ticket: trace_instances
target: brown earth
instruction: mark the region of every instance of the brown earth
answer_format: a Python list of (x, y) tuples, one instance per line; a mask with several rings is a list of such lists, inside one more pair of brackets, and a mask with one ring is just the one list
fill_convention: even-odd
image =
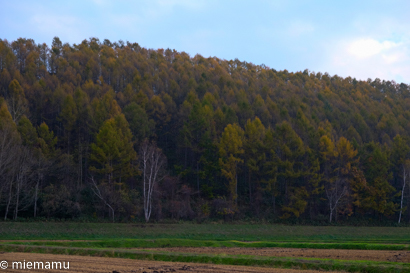
[(279, 257), (292, 257), (315, 258), (335, 259), (342, 260), (357, 260), (380, 261), (402, 262), (406, 263), (410, 263), (410, 251), (399, 251), (377, 250), (360, 250), (338, 249), (314, 249), (292, 248), (241, 248), (233, 247), (228, 248), (222, 247), (223, 248), (205, 247), (198, 248), (190, 247), (176, 247), (172, 248), (146, 248), (145, 250), (164, 252), (176, 252), (187, 253), (210, 254), (242, 255), (268, 256)]
[[(251, 273), (264, 272), (289, 273), (322, 273), (325, 271), (286, 269), (279, 269), (258, 267), (219, 265), (192, 263), (182, 263), (150, 261), (113, 258), (62, 255), (27, 253), (0, 253), (0, 265), (4, 265), (1, 261), (7, 261), (10, 268), (14, 262), (44, 262), (66, 262), (65, 265), (67, 268), (69, 261), (69, 269), (55, 270), (13, 269), (9, 268), (5, 270), (0, 269), (0, 272), (59, 272), (82, 273), (144, 273), (142, 272), (151, 273), (186, 272), (201, 272), (205, 273), (212, 272), (222, 273), (235, 272), (247, 272)], [(337, 273), (335, 270), (331, 272)]]

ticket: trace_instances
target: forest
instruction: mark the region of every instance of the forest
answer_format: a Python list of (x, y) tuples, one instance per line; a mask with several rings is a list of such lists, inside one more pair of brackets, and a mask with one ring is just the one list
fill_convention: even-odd
[(139, 221), (188, 220), (200, 222), (215, 220), (268, 221), (288, 223), (358, 224), (381, 223), (410, 223), (410, 85), (377, 79), (364, 81), (305, 70), (300, 72), (278, 71), (269, 67), (238, 60), (226, 60), (215, 57), (206, 58), (198, 54), (192, 57), (187, 53), (169, 49), (146, 49), (135, 43), (90, 38), (81, 43), (70, 45), (55, 37), (50, 45), (35, 43), (33, 39), (20, 38), (15, 41), (0, 40), (0, 218), (6, 220), (33, 219), (78, 219), (121, 222)]

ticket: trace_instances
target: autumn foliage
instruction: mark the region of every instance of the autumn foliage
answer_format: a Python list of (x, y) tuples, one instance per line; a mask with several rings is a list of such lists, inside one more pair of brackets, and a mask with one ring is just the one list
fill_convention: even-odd
[[(32, 40), (20, 38), (14, 42), (0, 39), (0, 212), (5, 220), (21, 217), (90, 218), (106, 218), (114, 221), (140, 219), (195, 219), (203, 221), (209, 218), (234, 219), (271, 219), (276, 221), (347, 222), (363, 219), (369, 221), (410, 222), (410, 187), (409, 183), (410, 137), (410, 86), (380, 79), (363, 81), (309, 71), (297, 72), (277, 71), (266, 66), (234, 60), (222, 60), (215, 57), (190, 56), (186, 53), (168, 49), (146, 49), (136, 43), (101, 41), (94, 37), (74, 45), (64, 44), (55, 36), (51, 45), (37, 44)], [(152, 149), (161, 157), (161, 179), (149, 181), (153, 163), (141, 165), (148, 156), (140, 153)]]

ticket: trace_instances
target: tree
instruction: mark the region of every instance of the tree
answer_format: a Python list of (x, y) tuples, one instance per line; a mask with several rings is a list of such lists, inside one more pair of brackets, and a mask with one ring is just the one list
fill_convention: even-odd
[(9, 87), (9, 99), (8, 99), (10, 111), (14, 122), (17, 122), (20, 118), (27, 110), (27, 102), (23, 89), (19, 83), (15, 78), (10, 84)]
[(163, 154), (161, 150), (157, 147), (155, 143), (150, 143), (146, 138), (143, 142), (140, 148), (140, 169), (142, 173), (143, 185), (144, 211), (145, 221), (148, 222), (150, 218), (152, 209), (152, 205), (153, 193), (159, 182), (163, 180), (166, 175), (166, 158)]
[(238, 170), (237, 165), (243, 161), (239, 156), (244, 153), (243, 147), (243, 143), (244, 131), (236, 123), (234, 124), (228, 124), (225, 128), (222, 134), (221, 139), (219, 145), (219, 156), (220, 154), (219, 162), (221, 169), (222, 175), (226, 177), (228, 181), (228, 190), (230, 198), (231, 203), (237, 205), (237, 172)]
[(276, 198), (278, 195), (277, 177), (278, 173), (278, 156), (276, 153), (277, 142), (275, 138), (275, 133), (272, 128), (268, 128), (266, 131), (265, 137), (263, 141), (265, 150), (264, 155), (265, 153), (265, 159), (262, 168), (263, 178), (262, 182), (265, 186), (264, 187), (264, 191), (268, 192), (271, 196), (272, 200), (273, 213), (276, 214)]
[(275, 134), (274, 136), (277, 143), (275, 150), (277, 157), (277, 163), (278, 167), (277, 176), (283, 193), (282, 206), (281, 208), (283, 212), (282, 218), (289, 218), (292, 214), (297, 217), (306, 210), (308, 194), (305, 186), (302, 182), (302, 178), (305, 172), (306, 167), (304, 163), (306, 148), (301, 138), (296, 133), (288, 122), (285, 121), (276, 126)]
[(16, 163), (19, 157), (18, 154), (18, 148), (20, 145), (20, 138), (16, 131), (15, 127), (10, 124), (2, 124), (0, 127), (0, 182), (1, 180), (0, 189), (0, 199), (1, 197), (1, 193), (7, 189), (8, 199), (5, 211), (5, 215), (4, 219), (7, 219), (9, 209), (13, 194), (12, 190), (13, 190), (16, 173), (16, 168), (20, 167)]
[(24, 145), (31, 147), (35, 147), (37, 144), (37, 132), (36, 130), (30, 121), (26, 116), (22, 116), (18, 123), (18, 128), (17, 126), (18, 132), (19, 132), (22, 139)]
[(55, 155), (56, 151), (55, 146), (58, 140), (57, 137), (54, 137), (54, 132), (49, 129), (48, 125), (44, 122), (37, 128), (38, 134), (38, 146), (44, 156), (48, 157), (52, 157)]
[(121, 114), (121, 109), (117, 102), (114, 98), (114, 92), (111, 90), (105, 94), (101, 99), (94, 99), (92, 102), (93, 114), (94, 124), (98, 130), (101, 126), (105, 121), (109, 119), (117, 116)]
[(62, 107), (62, 109), (59, 117), (58, 120), (62, 121), (64, 126), (64, 132), (67, 143), (67, 153), (70, 153), (70, 137), (76, 123), (76, 122), (78, 115), (76, 103), (71, 95), (68, 95), (64, 100)]
[(403, 210), (404, 210), (403, 205), (404, 192), (405, 190), (407, 179), (409, 177), (410, 169), (410, 161), (408, 158), (402, 165), (403, 174), (402, 176), (403, 184), (401, 192), (400, 209), (399, 217), (398, 222), (399, 223), (401, 222), (401, 218)]
[(124, 114), (128, 122), (129, 122), (131, 131), (137, 142), (137, 143), (141, 143), (145, 138), (149, 138), (153, 135), (155, 127), (155, 122), (149, 118), (147, 114), (143, 108), (134, 102), (128, 104), (124, 109)]
[(107, 205), (110, 209), (112, 213), (112, 221), (114, 224), (115, 220), (115, 211), (113, 207), (109, 204), (106, 197), (105, 198), (101, 192), (100, 187), (94, 179), (94, 177), (91, 177), (91, 189), (96, 196), (103, 201), (105, 205)]
[(205, 163), (207, 168), (210, 164), (207, 155), (207, 151), (212, 150), (212, 141), (213, 127), (212, 129), (213, 112), (210, 106), (206, 104), (202, 105), (197, 101), (193, 105), (187, 121), (183, 124), (182, 132), (184, 143), (185, 153), (187, 153), (187, 148), (192, 156), (192, 167), (196, 169), (195, 173), (196, 173), (197, 190), (200, 194), (200, 178), (204, 173), (201, 163)]
[[(54, 146), (57, 139), (52, 137), (47, 137), (45, 135), (49, 136), (50, 134), (47, 129), (43, 128), (47, 125), (44, 122), (43, 127), (42, 137), (46, 138), (46, 140), (39, 138), (36, 130), (30, 121), (25, 115), (20, 120), (17, 127), (21, 137), (23, 145), (30, 149), (32, 158), (31, 160), (32, 166), (32, 178), (35, 182), (34, 197), (34, 212), (33, 217), (37, 217), (38, 199), (40, 188), (41, 183), (48, 172), (50, 166), (52, 162), (51, 158), (52, 156), (49, 151), (49, 144), (54, 151)], [(43, 153), (43, 151), (47, 153), (48, 157)], [(48, 141), (48, 144), (45, 142)]]
[(7, 106), (0, 96), (0, 182), (1, 180), (0, 189), (0, 201), (1, 199), (3, 191), (7, 191), (8, 198), (6, 202), (5, 215), (4, 219), (7, 219), (7, 217), (13, 195), (13, 190), (15, 182), (17, 168), (20, 167), (15, 163), (18, 162), (19, 156), (18, 150), (21, 144), (21, 140), (14, 122), (13, 123), (11, 115), (9, 112)]
[(91, 109), (88, 95), (84, 91), (79, 88), (78, 87), (74, 93), (74, 100), (77, 107), (77, 120), (75, 125), (75, 129), (77, 141), (76, 150), (78, 166), (78, 180), (77, 185), (81, 187), (84, 177), (87, 177), (87, 169), (89, 169), (85, 166), (87, 163), (87, 156), (89, 148), (90, 136), (92, 133), (90, 129), (91, 128), (92, 120)]
[(404, 191), (406, 186), (407, 178), (409, 177), (410, 167), (410, 159), (408, 159), (410, 151), (410, 148), (406, 141), (398, 134), (393, 141), (392, 162), (395, 166), (395, 169), (402, 169), (397, 171), (402, 173), (401, 180), (402, 178), (402, 184), (400, 204), (400, 209), (398, 223), (401, 223), (402, 213), (405, 208), (403, 208)]
[(101, 181), (97, 185), (92, 185), (95, 195), (105, 203), (110, 208), (109, 213), (114, 218), (114, 203), (119, 203), (119, 199), (126, 179), (135, 175), (137, 171), (136, 164), (137, 155), (133, 146), (132, 135), (127, 121), (122, 113), (109, 119), (104, 122), (95, 138), (95, 142), (91, 144), (91, 153), (90, 158), (92, 161), (90, 168), (92, 172), (100, 174)]
[[(30, 187), (28, 185), (29, 181), (29, 177), (32, 172), (33, 162), (32, 154), (28, 148), (18, 144), (13, 152), (17, 155), (14, 162), (15, 166), (14, 170), (15, 190), (14, 198), (15, 200), (14, 204), (15, 206), (13, 215), (13, 219), (17, 221), (18, 213), (19, 211), (28, 207), (32, 202), (31, 196), (28, 192)], [(9, 200), (8, 207), (10, 203), (10, 198)], [(6, 211), (6, 217), (7, 215), (7, 209)]]
[(96, 137), (95, 142), (91, 144), (91, 159), (94, 163), (89, 170), (102, 174), (108, 183), (113, 186), (116, 183), (121, 186), (122, 180), (135, 174), (135, 167), (133, 163), (136, 159), (137, 155), (133, 147), (132, 135), (127, 121), (122, 113), (113, 118), (106, 120), (102, 125)]
[(391, 200), (392, 196), (396, 189), (388, 182), (392, 178), (392, 174), (390, 171), (390, 167), (389, 150), (383, 150), (378, 144), (371, 142), (365, 146), (364, 163), (363, 161), (364, 169), (364, 173), (369, 186), (369, 191), (366, 200), (366, 204), (367, 208), (372, 210), (379, 215), (380, 220), (383, 214), (384, 216), (392, 215), (397, 209), (398, 205)]
[(249, 198), (250, 203), (252, 203), (252, 188), (255, 187), (252, 183), (253, 180), (256, 185), (256, 189), (259, 190), (260, 184), (259, 186), (260, 179), (251, 179), (254, 177), (251, 175), (260, 173), (260, 169), (263, 161), (265, 157), (263, 150), (263, 141), (265, 137), (265, 127), (257, 116), (253, 121), (248, 120), (245, 126), (245, 138), (244, 145), (245, 163), (248, 169)]
[(324, 183), (326, 196), (328, 200), (329, 210), (329, 222), (332, 222), (333, 216), (334, 214), (337, 221), (337, 214), (341, 201), (349, 192), (349, 183), (352, 178), (351, 173), (352, 164), (354, 163), (354, 159), (357, 154), (357, 152), (346, 138), (341, 137), (334, 147), (332, 140), (327, 136), (325, 135), (320, 138), (320, 148), (322, 156), (322, 160), (326, 162), (324, 170)]

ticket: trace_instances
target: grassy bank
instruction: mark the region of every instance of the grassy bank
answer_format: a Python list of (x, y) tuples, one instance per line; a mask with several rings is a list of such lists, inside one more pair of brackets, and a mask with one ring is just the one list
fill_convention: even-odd
[(96, 240), (119, 239), (157, 239), (161, 238), (172, 239), (206, 240), (221, 241), (233, 240), (242, 241), (296, 242), (320, 242), (380, 243), (410, 244), (410, 227), (376, 227), (322, 226), (291, 226), (267, 224), (194, 224), (190, 223), (172, 224), (132, 224), (53, 222), (0, 222), (0, 239), (5, 240)]
[(410, 250), (410, 246), (402, 244), (383, 244), (357, 243), (324, 243), (302, 242), (270, 242), (266, 241), (252, 242), (230, 241), (199, 240), (183, 239), (123, 239), (123, 240), (69, 241), (45, 241), (23, 242), (16, 241), (4, 243), (5, 244), (39, 246), (56, 246), (65, 247), (88, 248), (158, 248), (181, 247), (238, 247), (267, 248), (271, 247), (292, 248), (330, 249), (344, 249), (367, 250)]

